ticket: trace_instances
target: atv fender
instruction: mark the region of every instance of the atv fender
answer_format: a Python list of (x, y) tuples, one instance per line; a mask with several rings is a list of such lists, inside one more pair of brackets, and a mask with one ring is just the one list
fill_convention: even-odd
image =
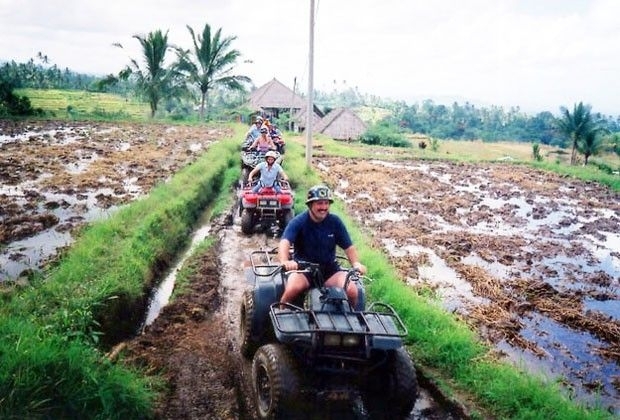
[[(252, 339), (260, 340), (271, 326), (269, 317), (270, 305), (279, 301), (284, 291), (284, 285), (281, 271), (279, 271), (268, 276), (257, 275), (250, 269), (249, 277), (253, 277), (253, 280), (249, 280), (254, 283), (253, 295), (254, 293), (254, 312), (252, 321)], [(273, 268), (267, 269), (273, 271)]]

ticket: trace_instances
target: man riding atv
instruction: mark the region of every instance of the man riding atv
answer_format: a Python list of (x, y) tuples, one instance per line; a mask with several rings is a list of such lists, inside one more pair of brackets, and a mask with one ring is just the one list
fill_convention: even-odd
[[(329, 213), (330, 204), (333, 202), (332, 191), (326, 185), (316, 185), (308, 190), (306, 202), (308, 210), (298, 215), (289, 222), (285, 229), (279, 244), (278, 251), (279, 260), (286, 271), (298, 270), (297, 260), (301, 260), (320, 264), (325, 286), (331, 286), (344, 287), (346, 273), (341, 270), (336, 258), (336, 245), (343, 249), (352, 267), (356, 269), (362, 274), (366, 274), (366, 267), (360, 263), (357, 251), (343, 222), (338, 216)], [(283, 294), (281, 298), (281, 303), (292, 303), (296, 297), (311, 286), (311, 281), (306, 273), (295, 272), (290, 274)], [(356, 307), (357, 303), (357, 287), (350, 282), (346, 291), (351, 306)], [(290, 251), (292, 245), (294, 252), (293, 260), (290, 259)]]

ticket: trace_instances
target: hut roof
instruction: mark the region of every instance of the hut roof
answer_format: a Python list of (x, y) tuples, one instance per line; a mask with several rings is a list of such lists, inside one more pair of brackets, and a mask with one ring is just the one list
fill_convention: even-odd
[(249, 101), (250, 107), (253, 109), (275, 108), (284, 109), (288, 109), (292, 108), (297, 109), (305, 108), (305, 100), (283, 84), (274, 78), (274, 79), (260, 87), (250, 94)]
[(334, 109), (321, 119), (317, 125), (315, 131), (326, 135), (334, 139), (341, 140), (348, 140), (357, 138), (366, 131), (367, 127), (365, 123), (351, 110), (347, 108), (338, 108)]
[[(274, 78), (271, 81), (260, 87), (250, 94), (248, 105), (250, 109), (270, 113), (276, 109), (284, 111), (292, 111), (293, 118), (302, 129), (305, 125), (305, 112), (307, 105), (307, 100), (290, 89)], [(313, 121), (320, 119), (324, 114), (319, 108), (313, 105)]]

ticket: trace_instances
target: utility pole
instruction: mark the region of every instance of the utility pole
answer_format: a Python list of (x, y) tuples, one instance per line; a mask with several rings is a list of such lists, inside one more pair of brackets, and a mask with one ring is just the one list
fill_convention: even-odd
[(313, 105), (313, 60), (314, 38), (314, 0), (310, 0), (310, 13), (309, 36), (309, 78), (308, 85), (307, 104), (306, 127), (306, 162), (310, 167), (312, 158), (312, 127)]
[[(291, 99), (291, 104), (289, 112), (289, 131), (293, 131), (294, 126), (293, 115), (293, 111), (295, 103), (296, 89), (296, 77), (294, 77), (293, 88), (293, 93)], [(299, 130), (294, 130), (297, 131)]]

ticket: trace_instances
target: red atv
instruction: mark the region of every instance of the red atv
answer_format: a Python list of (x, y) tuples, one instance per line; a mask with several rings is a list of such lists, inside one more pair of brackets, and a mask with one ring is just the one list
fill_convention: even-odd
[(261, 187), (257, 193), (253, 192), (252, 188), (258, 184), (259, 180), (255, 180), (250, 184), (246, 184), (240, 193), (239, 214), (241, 217), (241, 229), (244, 234), (252, 234), (255, 230), (260, 230), (264, 231), (268, 229), (276, 236), (281, 233), (289, 222), (294, 216), (294, 196), (289, 183), (282, 180), (277, 181), (281, 189), (281, 193), (277, 194), (274, 186), (267, 186)]

